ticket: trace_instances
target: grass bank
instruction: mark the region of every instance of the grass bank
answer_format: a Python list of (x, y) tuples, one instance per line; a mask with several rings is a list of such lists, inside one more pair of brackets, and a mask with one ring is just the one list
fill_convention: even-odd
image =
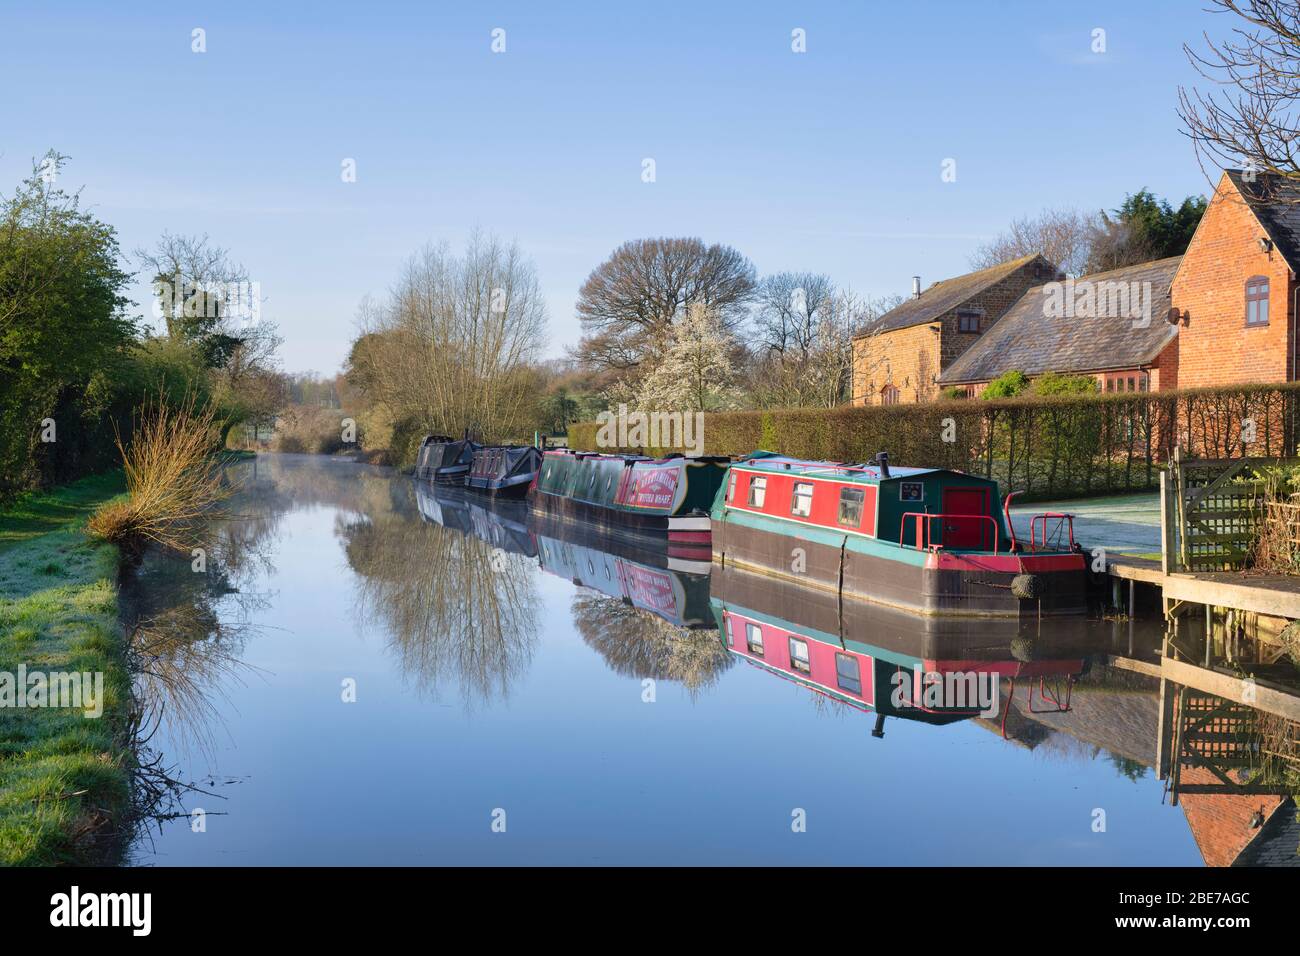
[(128, 806), (130, 798), (130, 755), (126, 745), (130, 686), (118, 616), (116, 581), (118, 553), (115, 547), (86, 537), (85, 520), (97, 506), (122, 494), (125, 488), (121, 472), (89, 477), (52, 491), (25, 496), (0, 511), (0, 683), (24, 664), (28, 672), (103, 673), (103, 715), (88, 719), (81, 709), (6, 706), (0, 685), (0, 866), (98, 862), (107, 848), (108, 824)]

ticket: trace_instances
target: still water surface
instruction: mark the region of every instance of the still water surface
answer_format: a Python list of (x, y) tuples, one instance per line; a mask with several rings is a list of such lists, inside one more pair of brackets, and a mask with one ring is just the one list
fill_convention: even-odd
[[(1155, 688), (1086, 664), (1066, 714), (1031, 715), (1019, 684), (1004, 739), (999, 718), (935, 723), (890, 716), (876, 738), (876, 717), (726, 649), (716, 627), (707, 574), (667, 573), (663, 554), (636, 561), (556, 528), (538, 529), (519, 506), (488, 509), (481, 500), (431, 491), (387, 470), (323, 457), (266, 455), (234, 467), (243, 482), (200, 575), (186, 562), (149, 557), (128, 589), (129, 616), (156, 632), (158, 673), (142, 680), (141, 694), (164, 715), (150, 745), (176, 774), (210, 792), (185, 795), (183, 811), (205, 810), (205, 830), (181, 816), (136, 841), (130, 857), (137, 864), (814, 864), (1201, 865), (1183, 810), (1166, 804), (1153, 770), (1156, 730)], [(799, 600), (764, 592), (785, 619), (799, 617)], [(924, 637), (893, 633), (887, 644), (904, 655)], [(1116, 637), (1100, 624), (1085, 636), (1098, 650)], [(871, 632), (845, 635), (871, 646)]]

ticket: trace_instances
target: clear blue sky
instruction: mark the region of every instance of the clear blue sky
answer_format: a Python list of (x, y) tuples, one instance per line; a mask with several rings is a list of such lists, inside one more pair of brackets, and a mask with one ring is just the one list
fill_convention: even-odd
[[(1195, 0), (1055, 2), (635, 3), (534, 3), (9, 3), (0, 14), (0, 184), (7, 193), (50, 146), (72, 157), (63, 177), (119, 234), (124, 251), (152, 242), (164, 231), (208, 234), (246, 266), (287, 339), (283, 355), (287, 369), (333, 372), (346, 354), (361, 297), (384, 292), (406, 257), (430, 239), (460, 243), (475, 226), (519, 242), (535, 260), (551, 312), (551, 355), (578, 339), (573, 303), (586, 275), (623, 240), (656, 235), (691, 235), (736, 246), (764, 271), (819, 270), (867, 295), (905, 294), (915, 273), (926, 282), (965, 271), (972, 250), (1015, 217), (1058, 204), (1110, 209), (1142, 186), (1173, 200), (1209, 189), (1175, 115), (1177, 85), (1195, 79), (1179, 45), (1228, 30), (1229, 20), (1203, 13)], [(1092, 29), (1106, 29), (1107, 53), (1091, 53)], [(193, 28), (206, 29), (207, 53), (191, 53)], [(506, 53), (491, 53), (491, 30), (506, 30)], [(790, 51), (794, 28), (806, 30), (807, 53)], [(941, 182), (941, 162), (957, 160), (957, 182)], [(357, 183), (341, 182), (341, 162), (357, 162)], [(645, 157), (656, 160), (657, 182), (640, 180)], [(147, 313), (147, 285), (139, 283), (134, 296)]]

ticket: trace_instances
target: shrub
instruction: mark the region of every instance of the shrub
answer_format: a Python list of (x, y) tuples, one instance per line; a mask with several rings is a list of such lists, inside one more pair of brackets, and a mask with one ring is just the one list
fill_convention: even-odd
[(1098, 391), (1096, 378), (1088, 375), (1071, 375), (1049, 372), (1034, 379), (1029, 387), (1030, 394), (1047, 396), (1052, 395), (1089, 395)]
[(138, 549), (148, 540), (174, 550), (189, 550), (193, 528), (208, 509), (229, 494), (214, 457), (220, 429), (212, 406), (197, 407), (193, 395), (172, 407), (161, 398), (147, 401), (141, 408), (129, 448), (118, 442), (126, 476), (128, 498), (104, 505), (93, 514), (86, 527), (91, 534), (128, 549)]
[(1003, 374), (989, 383), (981, 394), (981, 399), (994, 399), (1014, 397), (1026, 391), (1030, 383), (1028, 377), (1022, 371), (1014, 370)]
[[(937, 401), (929, 404), (799, 409), (704, 414), (704, 453), (737, 457), (759, 448), (819, 460), (861, 462), (885, 450), (898, 465), (952, 468), (996, 479), (1004, 489), (1022, 491), (1031, 499), (1155, 488), (1160, 468), (1178, 442), (1189, 457), (1220, 458), (1248, 455), (1265, 458), (1294, 454), (1297, 445), (1296, 422), (1300, 422), (1300, 384), (1293, 384), (1139, 393), (1034, 394), (986, 401)], [(568, 428), (568, 445), (575, 449), (618, 451), (596, 448), (597, 423), (575, 423)], [(1242, 422), (1252, 421), (1254, 436), (1243, 435)]]

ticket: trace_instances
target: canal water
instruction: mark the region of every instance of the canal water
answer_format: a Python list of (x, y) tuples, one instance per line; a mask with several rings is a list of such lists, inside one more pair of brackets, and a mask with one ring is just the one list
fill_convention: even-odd
[[(837, 620), (822, 603), (751, 582), (709, 582), (708, 565), (586, 538), (578, 530), (536, 526), (524, 510), (427, 488), (388, 470), (327, 457), (266, 455), (231, 468), (240, 486), (204, 553), (185, 560), (150, 555), (125, 586), (128, 622), (146, 665), (137, 689), (152, 718), (146, 754), (162, 770), (197, 787), (133, 842), (129, 861), (142, 865), (305, 864), (793, 864), (1201, 865), (1184, 809), (1167, 804), (1153, 769), (1157, 730), (1156, 690), (1146, 679), (1098, 664), (1093, 655), (1131, 639), (1107, 622), (1058, 633), (1052, 624), (1007, 640), (981, 625), (935, 633), (920, 622), (868, 615)], [(808, 679), (797, 667), (762, 664), (736, 636), (747, 622), (766, 621), (815, 649), (853, 647), (867, 672), (844, 677), (840, 686), (869, 695), (873, 663), (885, 677), (943, 659), (974, 659), (1004, 675), (992, 717), (920, 707), (867, 706)], [(730, 615), (728, 642), (716, 627)]]

